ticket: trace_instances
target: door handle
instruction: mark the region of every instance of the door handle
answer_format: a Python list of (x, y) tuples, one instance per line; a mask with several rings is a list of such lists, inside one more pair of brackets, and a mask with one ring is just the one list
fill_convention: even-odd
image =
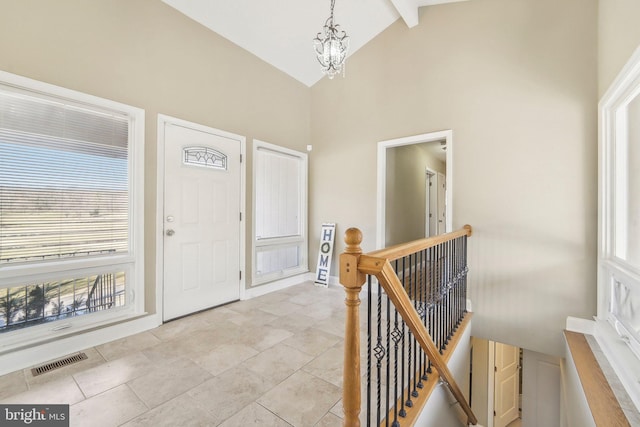
[(168, 229), (167, 231), (166, 229), (166, 235), (169, 236), (173, 236), (175, 233), (176, 232), (172, 229)]

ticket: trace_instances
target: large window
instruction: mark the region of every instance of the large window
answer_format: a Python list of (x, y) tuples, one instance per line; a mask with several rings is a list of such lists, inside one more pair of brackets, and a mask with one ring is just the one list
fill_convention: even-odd
[(0, 331), (7, 344), (46, 338), (48, 331), (82, 327), (141, 312), (143, 308), (141, 227), (143, 116), (142, 110), (12, 75), (3, 72), (0, 76)]
[[(607, 330), (612, 330), (612, 338), (604, 347), (621, 370), (619, 376), (623, 382), (628, 381), (627, 385), (632, 396), (640, 405), (640, 385), (633, 378), (640, 379), (640, 365), (637, 360), (640, 356), (640, 48), (601, 100), (599, 111), (600, 117), (600, 128), (599, 177), (600, 181), (599, 236), (598, 316), (603, 337), (607, 338)], [(635, 360), (629, 360), (632, 354)]]
[(254, 204), (253, 215), (254, 221), (253, 284), (258, 284), (308, 271), (307, 252), (307, 223), (306, 219), (307, 205), (307, 154), (259, 141), (254, 140), (253, 158), (254, 162)]

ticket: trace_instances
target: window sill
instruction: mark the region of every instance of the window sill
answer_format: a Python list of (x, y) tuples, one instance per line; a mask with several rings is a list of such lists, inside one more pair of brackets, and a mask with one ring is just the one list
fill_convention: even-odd
[(0, 353), (0, 376), (18, 370), (30, 367), (60, 357), (92, 347), (149, 330), (158, 326), (162, 323), (160, 317), (154, 314), (149, 315), (137, 314), (124, 319), (119, 319), (117, 323), (113, 323), (100, 325), (93, 325), (93, 329), (77, 330), (73, 332), (66, 330), (64, 335), (57, 336), (45, 342), (34, 343)]
[(615, 425), (626, 426), (640, 426), (640, 414), (637, 401), (640, 385), (637, 380), (640, 368), (637, 358), (606, 322), (592, 322), (591, 333), (582, 333), (565, 331), (565, 336), (593, 417), (597, 425), (610, 425), (613, 420)]

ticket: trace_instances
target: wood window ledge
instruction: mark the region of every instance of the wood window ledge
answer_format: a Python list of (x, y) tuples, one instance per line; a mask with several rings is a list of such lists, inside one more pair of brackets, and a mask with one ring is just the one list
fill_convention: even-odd
[[(629, 405), (621, 405), (621, 401), (630, 400), (628, 396), (620, 396), (626, 393), (619, 380), (610, 367), (602, 364), (609, 365), (604, 356), (598, 357), (595, 353), (602, 353), (598, 344), (593, 336), (565, 330), (564, 334), (579, 376), (587, 401), (597, 427), (617, 426), (622, 427), (640, 427), (640, 415), (637, 410)], [(611, 384), (615, 384), (613, 389)]]

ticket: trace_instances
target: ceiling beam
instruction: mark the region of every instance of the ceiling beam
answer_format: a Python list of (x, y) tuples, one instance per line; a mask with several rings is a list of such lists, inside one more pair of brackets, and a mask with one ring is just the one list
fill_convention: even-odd
[(418, 6), (415, 0), (391, 0), (392, 3), (405, 22), (408, 27), (411, 28), (419, 24)]

